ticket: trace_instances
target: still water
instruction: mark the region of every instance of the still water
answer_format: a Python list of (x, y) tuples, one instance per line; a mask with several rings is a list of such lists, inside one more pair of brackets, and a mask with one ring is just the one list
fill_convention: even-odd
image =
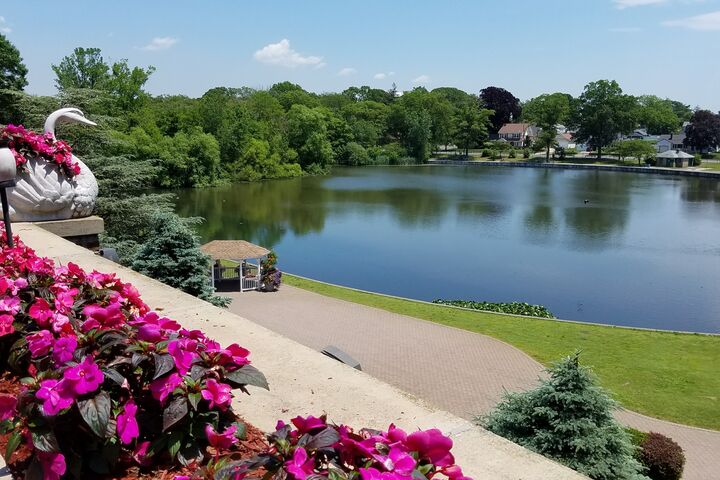
[(545, 305), (559, 318), (632, 326), (704, 332), (720, 332), (720, 180), (609, 172), (515, 168), (434, 166), (426, 167), (337, 168), (328, 176), (179, 191), (178, 212), (185, 216), (201, 216), (207, 220), (199, 229), (204, 241), (215, 239), (245, 239), (277, 250), (280, 269), (327, 282), (428, 301), (436, 298), (526, 302)]

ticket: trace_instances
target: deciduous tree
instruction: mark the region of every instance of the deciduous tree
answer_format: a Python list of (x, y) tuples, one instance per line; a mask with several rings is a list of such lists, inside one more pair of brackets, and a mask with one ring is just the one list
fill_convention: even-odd
[(2, 34), (0, 34), (0, 123), (5, 123), (18, 122), (21, 112), (17, 106), (21, 99), (21, 92), (27, 84), (26, 76), (28, 72), (27, 68), (22, 61), (20, 54), (16, 47)]
[(524, 120), (536, 124), (542, 131), (535, 142), (546, 149), (546, 160), (549, 160), (550, 154), (550, 148), (555, 145), (557, 132), (556, 125), (567, 121), (570, 111), (570, 96), (563, 93), (555, 93), (551, 94), (544, 94), (534, 98), (527, 102), (523, 109), (523, 116)]
[(521, 115), (522, 109), (519, 99), (506, 90), (498, 87), (490, 86), (480, 91), (481, 108), (482, 107), (495, 111), (491, 117), (491, 133), (496, 134), (503, 125), (513, 120), (519, 119)]
[(456, 145), (464, 150), (466, 158), (470, 149), (481, 145), (488, 137), (488, 130), (491, 124), (489, 119), (492, 114), (491, 110), (479, 108), (478, 103), (468, 103), (458, 109), (453, 119), (453, 139)]
[(652, 135), (669, 134), (678, 132), (682, 123), (680, 119), (673, 109), (672, 101), (666, 99), (664, 100), (652, 95), (644, 95), (638, 98), (639, 109), (638, 112), (638, 121), (640, 125), (646, 127), (648, 133)]
[(105, 87), (110, 77), (110, 67), (104, 60), (101, 53), (101, 49), (97, 48), (90, 48), (76, 47), (71, 55), (66, 56), (56, 65), (52, 65), (52, 70), (56, 73), (56, 78), (55, 82), (58, 89), (63, 90), (77, 88), (99, 89)]
[(716, 149), (720, 144), (720, 114), (715, 114), (708, 110), (697, 110), (692, 116), (686, 132), (686, 144), (698, 150)]
[(620, 158), (622, 160), (628, 157), (633, 157), (637, 159), (638, 165), (641, 165), (641, 160), (646, 160), (655, 156), (656, 152), (654, 145), (647, 141), (639, 139), (633, 139), (631, 140), (624, 140), (616, 142), (613, 147), (614, 151)]

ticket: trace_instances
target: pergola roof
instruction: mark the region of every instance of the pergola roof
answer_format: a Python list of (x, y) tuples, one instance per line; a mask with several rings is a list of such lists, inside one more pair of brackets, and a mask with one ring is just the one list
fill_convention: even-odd
[(260, 258), (270, 253), (268, 249), (243, 240), (214, 240), (201, 246), (201, 250), (208, 255), (214, 260), (240, 260)]
[(679, 150), (667, 150), (667, 151), (660, 153), (655, 156), (658, 158), (681, 159), (687, 159), (694, 158), (693, 155), (687, 153)]

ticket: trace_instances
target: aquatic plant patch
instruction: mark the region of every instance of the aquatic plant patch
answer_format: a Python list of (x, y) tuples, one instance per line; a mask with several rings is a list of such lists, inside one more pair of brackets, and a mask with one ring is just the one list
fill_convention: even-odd
[(555, 319), (556, 318), (547, 308), (541, 305), (534, 305), (522, 302), (499, 303), (479, 301), (453, 300), (435, 299), (432, 303), (443, 305), (453, 306), (478, 310), (503, 313), (538, 317)]

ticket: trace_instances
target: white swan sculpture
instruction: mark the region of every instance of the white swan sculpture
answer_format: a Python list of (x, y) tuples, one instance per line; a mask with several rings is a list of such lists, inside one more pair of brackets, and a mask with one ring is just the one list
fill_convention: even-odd
[[(79, 165), (81, 171), (70, 179), (63, 175), (58, 167), (39, 157), (29, 158), (25, 166), (25, 171), (17, 176), (15, 187), (8, 189), (11, 221), (42, 221), (86, 217), (92, 213), (98, 193), (98, 186), (96, 178), (87, 166), (73, 155), (71, 159)], [(49, 115), (44, 126), (45, 133), (50, 133), (54, 138), (56, 122), (79, 123), (95, 126), (94, 122), (88, 120), (78, 108), (62, 108)]]

